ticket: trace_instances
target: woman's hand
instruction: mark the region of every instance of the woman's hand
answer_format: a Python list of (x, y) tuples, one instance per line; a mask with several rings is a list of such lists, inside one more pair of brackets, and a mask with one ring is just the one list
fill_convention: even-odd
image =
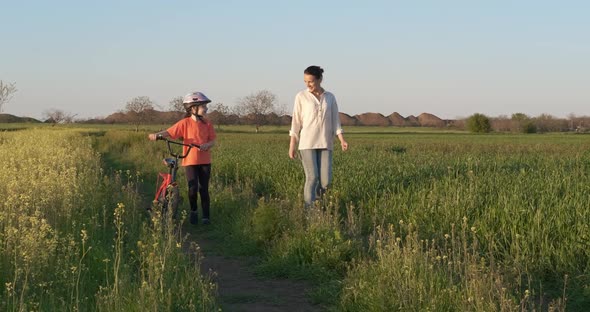
[(155, 133), (150, 134), (148, 135), (148, 139), (151, 141), (155, 141), (157, 138), (157, 134)]
[(290, 159), (295, 159), (297, 158), (297, 154), (296, 151), (297, 141), (296, 137), (292, 136), (291, 136), (290, 140), (289, 149), (289, 155)]
[(343, 139), (339, 142), (341, 142), (341, 145), (342, 151), (347, 151), (348, 147), (348, 143)]
[(297, 157), (296, 150), (294, 146), (290, 146), (289, 151), (289, 157), (292, 159), (296, 159)]

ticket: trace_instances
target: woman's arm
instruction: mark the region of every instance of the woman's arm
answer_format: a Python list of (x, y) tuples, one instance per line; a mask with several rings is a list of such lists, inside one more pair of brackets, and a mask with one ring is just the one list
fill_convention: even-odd
[(345, 140), (343, 134), (343, 130), (341, 126), (340, 116), (339, 115), (339, 111), (336, 99), (334, 97), (334, 102), (332, 106), (332, 120), (335, 133), (340, 141), (341, 147), (344, 152), (348, 149), (348, 144)]
[(345, 151), (348, 149), (348, 144), (345, 140), (342, 133), (340, 133), (339, 135), (338, 133), (338, 138), (340, 141), (342, 150)]
[(293, 111), (291, 128), (289, 132), (290, 139), (289, 152), (289, 156), (292, 160), (296, 158), (296, 152), (297, 144), (299, 140), (299, 134), (301, 130), (302, 125), (301, 114), (301, 107), (298, 95), (296, 97)]

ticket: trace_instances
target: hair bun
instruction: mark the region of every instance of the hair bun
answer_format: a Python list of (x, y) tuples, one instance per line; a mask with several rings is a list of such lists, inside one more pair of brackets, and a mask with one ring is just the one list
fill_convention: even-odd
[(323, 77), (323, 73), (324, 71), (320, 66), (312, 65), (311, 65), (304, 70), (304, 73), (307, 74), (315, 76), (317, 79), (321, 79)]

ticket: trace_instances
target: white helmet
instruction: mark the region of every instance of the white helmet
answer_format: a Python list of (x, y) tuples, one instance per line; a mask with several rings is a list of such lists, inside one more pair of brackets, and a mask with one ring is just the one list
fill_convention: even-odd
[(184, 108), (188, 111), (192, 108), (190, 107), (206, 104), (211, 102), (211, 101), (207, 96), (200, 92), (193, 92), (188, 94), (183, 97), (183, 102)]

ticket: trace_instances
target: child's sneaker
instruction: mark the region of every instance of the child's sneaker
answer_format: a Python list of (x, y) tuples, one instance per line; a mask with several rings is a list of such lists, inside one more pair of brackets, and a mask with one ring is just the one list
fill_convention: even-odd
[(203, 218), (203, 220), (202, 220), (204, 225), (206, 225), (210, 224), (210, 220), (207, 218)]
[(191, 211), (190, 214), (189, 219), (190, 223), (194, 225), (198, 224), (198, 213), (195, 211)]

